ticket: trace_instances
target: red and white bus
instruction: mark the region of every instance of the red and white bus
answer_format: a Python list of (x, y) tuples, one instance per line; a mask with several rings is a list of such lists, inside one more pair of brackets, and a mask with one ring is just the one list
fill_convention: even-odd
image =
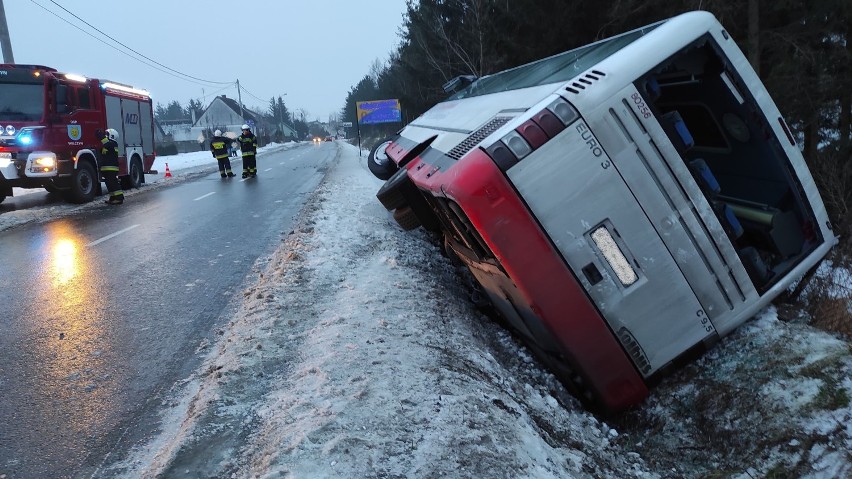
[(588, 406), (613, 413), (644, 400), (653, 381), (677, 364), (698, 354), (753, 316), (821, 260), (837, 241), (822, 201), (793, 135), (761, 82), (730, 35), (709, 12), (692, 12), (535, 62), (477, 79), (466, 77), (447, 85), (468, 85), (415, 120), (370, 153), (370, 169), (386, 182), (376, 195), (404, 228), (423, 227), (443, 233), (446, 248), (465, 263), (503, 318)]

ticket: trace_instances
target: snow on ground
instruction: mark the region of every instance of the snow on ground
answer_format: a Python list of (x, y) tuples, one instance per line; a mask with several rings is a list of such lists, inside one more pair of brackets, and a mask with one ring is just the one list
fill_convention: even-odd
[[(476, 478), (837, 478), (852, 477), (852, 373), (850, 343), (808, 326), (806, 317), (784, 322), (772, 306), (703, 355), (662, 381), (643, 405), (618, 417), (606, 419), (585, 412), (512, 336), (472, 307), (466, 282), (425, 231), (402, 232), (374, 196), (382, 183), (371, 175), (356, 148), (338, 142), (340, 161), (309, 201), (295, 227), (275, 253), (258, 261), (237, 303), (237, 312), (196, 352), (204, 358), (203, 366), (163, 400), (162, 426), (145, 444), (137, 444), (127, 457), (99, 472), (101, 477)], [(177, 181), (194, 176), (178, 174)]]

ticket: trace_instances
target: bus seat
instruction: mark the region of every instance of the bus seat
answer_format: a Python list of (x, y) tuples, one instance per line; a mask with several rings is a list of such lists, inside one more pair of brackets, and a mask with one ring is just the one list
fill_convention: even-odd
[(648, 101), (653, 103), (655, 101), (660, 97), (661, 93), (661, 88), (658, 81), (653, 76), (645, 80), (644, 86), (645, 92), (647, 96)]
[(688, 166), (693, 176), (701, 189), (708, 195), (714, 197), (720, 193), (721, 188), (718, 182), (706, 163), (703, 159), (698, 158), (690, 161)]
[(733, 242), (743, 235), (745, 230), (741, 223), (730, 206), (726, 203), (721, 201), (715, 201), (712, 203), (713, 209), (723, 228)]
[(675, 111), (671, 111), (660, 116), (662, 127), (680, 154), (684, 153), (694, 146), (694, 139), (688, 129), (679, 112)]
[(750, 278), (761, 286), (770, 280), (773, 274), (754, 247), (749, 246), (738, 250), (737, 252)]

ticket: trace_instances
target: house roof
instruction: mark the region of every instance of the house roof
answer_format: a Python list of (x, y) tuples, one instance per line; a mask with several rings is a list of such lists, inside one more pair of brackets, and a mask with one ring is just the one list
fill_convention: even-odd
[[(219, 100), (238, 115), (240, 114), (240, 105), (236, 100), (229, 98), (224, 95), (221, 95), (214, 98), (197, 119), (195, 125), (197, 125), (198, 121), (205, 115), (213, 103)], [(256, 123), (258, 122), (259, 115), (256, 113), (243, 106), (242, 110), (243, 112), (242, 116), (244, 120), (251, 120)]]

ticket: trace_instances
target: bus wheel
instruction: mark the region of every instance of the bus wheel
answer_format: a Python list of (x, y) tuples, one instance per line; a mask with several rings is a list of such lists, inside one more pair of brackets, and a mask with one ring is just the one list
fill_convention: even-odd
[(138, 157), (134, 157), (129, 166), (129, 175), (121, 177), (121, 185), (123, 189), (128, 190), (132, 188), (140, 188), (140, 187), (144, 180), (143, 176), (141, 163)]
[(407, 174), (407, 170), (402, 168), (392, 175), (383, 185), (379, 190), (376, 195), (380, 202), (389, 210), (393, 210), (408, 205), (402, 189), (411, 184)]
[(80, 161), (71, 179), (70, 189), (67, 193), (67, 199), (72, 202), (77, 203), (85, 203), (93, 200), (96, 193), (96, 186), (99, 182), (93, 165), (87, 161)]
[(401, 207), (403, 208), (398, 208), (392, 213), (395, 220), (404, 231), (413, 230), (421, 225), (419, 218), (410, 207)]
[(373, 147), (368, 156), (368, 168), (376, 177), (382, 180), (389, 180), (398, 169), (396, 163), (387, 155), (385, 150), (396, 136), (392, 136), (383, 140)]

